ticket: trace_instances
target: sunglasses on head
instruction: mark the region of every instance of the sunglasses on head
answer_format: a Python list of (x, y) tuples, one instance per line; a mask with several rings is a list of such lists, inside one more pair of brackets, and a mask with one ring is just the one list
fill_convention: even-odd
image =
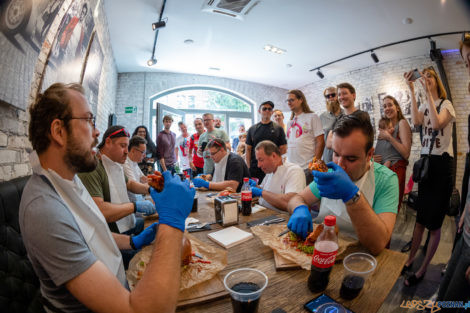
[(336, 95), (336, 93), (330, 93), (332, 94), (327, 94), (326, 93), (325, 98), (329, 99), (330, 98), (334, 98)]
[(463, 35), (462, 36), (461, 41), (464, 43), (469, 43), (470, 41), (470, 33), (466, 32), (465, 32), (461, 34)]
[(108, 134), (107, 138), (111, 138), (111, 137), (116, 135), (120, 133), (121, 132), (122, 132), (126, 135), (124, 136), (130, 137), (130, 135), (128, 131), (124, 128), (120, 128), (122, 129), (117, 130), (109, 135)]

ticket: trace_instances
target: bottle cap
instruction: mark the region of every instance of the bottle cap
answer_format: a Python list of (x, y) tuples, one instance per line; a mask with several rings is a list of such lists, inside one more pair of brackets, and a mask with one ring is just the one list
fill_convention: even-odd
[(325, 226), (334, 226), (336, 223), (336, 217), (333, 215), (329, 215), (325, 217), (324, 222)]
[(245, 182), (248, 182), (250, 180), (248, 179), (250, 178), (247, 177), (243, 178), (244, 183)]

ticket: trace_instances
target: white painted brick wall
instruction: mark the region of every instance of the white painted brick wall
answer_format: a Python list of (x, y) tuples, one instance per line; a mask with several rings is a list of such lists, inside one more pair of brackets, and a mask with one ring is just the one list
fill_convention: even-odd
[[(116, 107), (117, 123), (126, 126), (130, 131), (134, 130), (136, 126), (143, 124), (148, 126), (149, 122), (150, 103), (149, 98), (154, 95), (173, 88), (184, 86), (196, 85), (213, 86), (233, 91), (250, 99), (255, 103), (255, 110), (257, 110), (257, 105), (267, 100), (271, 100), (275, 103), (276, 107), (282, 110), (289, 110), (285, 102), (287, 89), (284, 89), (250, 82), (217, 77), (198, 75), (171, 73), (120, 73), (118, 76), (118, 84), (116, 98)], [(125, 114), (123, 109), (127, 106), (137, 106), (137, 113), (131, 114)]]
[[(31, 150), (31, 145), (27, 137), (29, 116), (27, 111), (16, 108), (7, 103), (0, 101), (0, 182), (31, 174), (28, 155)], [(34, 58), (35, 65), (33, 69), (26, 65), (23, 71), (14, 70), (17, 66), (22, 64), (22, 60), (8, 64), (2, 64), (1, 68), (0, 83), (8, 84), (8, 90), (12, 92), (13, 96), (1, 94), (1, 99), (10, 99), (17, 107), (19, 102), (28, 102), (27, 107), (33, 102), (39, 89), (47, 57), (61, 20), (72, 0), (65, 0), (63, 5), (55, 19), (47, 36), (38, 58), (30, 52), (24, 55), (17, 53), (18, 57), (29, 58)], [(114, 109), (117, 81), (117, 71), (113, 54), (109, 41), (108, 27), (104, 11), (103, 3), (101, 0), (99, 20), (95, 20), (95, 25), (103, 52), (104, 58), (100, 82), (100, 88), (97, 111), (97, 127), (102, 133), (106, 129), (108, 116)], [(96, 6), (97, 0), (90, 0), (91, 8)], [(29, 96), (24, 94), (23, 90), (30, 90)], [(30, 64), (32, 60), (28, 59), (24, 64)], [(3, 39), (0, 33), (0, 44)]]

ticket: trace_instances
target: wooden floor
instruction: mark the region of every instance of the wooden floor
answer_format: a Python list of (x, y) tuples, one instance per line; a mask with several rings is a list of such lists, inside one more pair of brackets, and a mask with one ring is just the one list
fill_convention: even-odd
[[(381, 313), (404, 312), (424, 312), (413, 309), (401, 308), (400, 305), (404, 300), (429, 300), (437, 291), (442, 278), (441, 271), (445, 266), (450, 258), (456, 226), (453, 218), (446, 216), (441, 231), (441, 240), (438, 248), (428, 268), (424, 278), (420, 283), (412, 287), (407, 287), (403, 284), (404, 280), (403, 275), (398, 279), (389, 295), (378, 312)], [(391, 243), (391, 249), (398, 251), (411, 239), (415, 221), (416, 211), (409, 209), (405, 210), (401, 210), (397, 219)], [(417, 254), (412, 270), (415, 271), (419, 268), (424, 256), (421, 248)], [(427, 235), (427, 231), (425, 231), (421, 247), (423, 246)]]

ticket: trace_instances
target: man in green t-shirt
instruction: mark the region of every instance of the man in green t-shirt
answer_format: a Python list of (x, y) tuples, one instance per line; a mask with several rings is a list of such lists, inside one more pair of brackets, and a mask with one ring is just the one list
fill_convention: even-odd
[(214, 126), (214, 119), (213, 114), (209, 113), (205, 113), (203, 116), (203, 122), (205, 127), (207, 131), (200, 135), (198, 146), (198, 154), (203, 156), (204, 162), (204, 173), (207, 174), (212, 173), (214, 169), (214, 162), (211, 158), (207, 145), (211, 140), (216, 138), (222, 140), (226, 143), (228, 152), (230, 149), (230, 145), (229, 138), (227, 134), (224, 130), (220, 129), (216, 129)]
[(361, 116), (347, 115), (338, 121), (333, 130), (333, 162), (327, 163), (330, 170), (326, 173), (313, 170), (314, 181), (302, 191), (289, 201), (288, 209), (291, 214), (288, 224), (288, 228), (295, 233), (305, 237), (308, 231), (312, 231), (312, 218), (308, 207), (320, 201), (320, 210), (316, 222), (321, 223), (326, 215), (335, 215), (340, 232), (348, 233), (356, 237), (373, 254), (379, 254), (389, 243), (395, 222), (398, 204), (398, 180), (396, 174), (387, 168), (377, 163), (370, 161), (374, 153), (373, 142), (373, 130), (370, 120)]

